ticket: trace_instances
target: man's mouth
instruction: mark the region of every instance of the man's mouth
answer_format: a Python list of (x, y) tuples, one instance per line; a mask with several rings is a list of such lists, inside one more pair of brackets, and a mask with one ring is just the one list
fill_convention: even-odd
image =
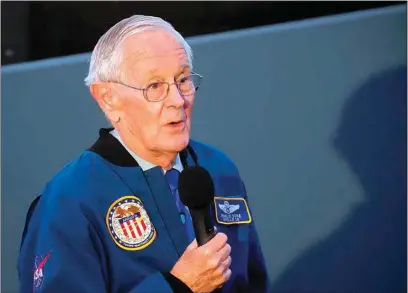
[(170, 126), (176, 127), (179, 126), (179, 127), (184, 125), (185, 121), (183, 120), (177, 120), (179, 121), (174, 121), (167, 124)]
[(182, 120), (180, 120), (173, 121), (169, 123), (167, 124), (174, 125), (180, 124), (185, 122), (185, 121), (181, 119)]

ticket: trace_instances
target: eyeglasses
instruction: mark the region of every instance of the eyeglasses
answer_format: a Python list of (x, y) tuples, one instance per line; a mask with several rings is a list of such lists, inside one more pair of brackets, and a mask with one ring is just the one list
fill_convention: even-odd
[(186, 96), (193, 95), (198, 89), (201, 83), (202, 76), (196, 73), (193, 73), (180, 79), (171, 84), (167, 82), (155, 82), (150, 84), (145, 88), (139, 88), (125, 84), (121, 82), (116, 81), (112, 81), (112, 82), (120, 84), (129, 88), (142, 91), (145, 99), (150, 102), (158, 102), (164, 100), (168, 95), (171, 85), (175, 84), (179, 92), (182, 96)]

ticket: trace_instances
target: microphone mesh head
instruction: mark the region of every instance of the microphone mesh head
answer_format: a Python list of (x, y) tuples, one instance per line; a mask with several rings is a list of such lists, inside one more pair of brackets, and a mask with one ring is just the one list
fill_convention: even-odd
[(208, 171), (203, 168), (199, 166), (195, 166), (186, 168), (182, 171), (179, 178), (178, 187), (180, 199), (188, 208), (199, 208), (204, 207), (209, 204), (213, 200), (214, 196), (214, 184), (212, 179)]

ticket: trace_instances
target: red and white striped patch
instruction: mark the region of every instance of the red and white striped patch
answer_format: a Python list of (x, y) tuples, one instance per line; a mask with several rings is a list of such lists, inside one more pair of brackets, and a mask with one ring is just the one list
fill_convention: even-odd
[(111, 235), (116, 244), (120, 247), (127, 250), (139, 250), (146, 247), (155, 239), (156, 231), (141, 202), (136, 196), (125, 196), (115, 201), (109, 208), (106, 219), (107, 225)]

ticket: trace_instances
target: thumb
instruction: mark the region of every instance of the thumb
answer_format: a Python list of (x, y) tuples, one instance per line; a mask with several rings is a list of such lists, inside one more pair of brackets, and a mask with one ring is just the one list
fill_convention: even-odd
[(196, 239), (194, 239), (188, 246), (186, 249), (186, 251), (190, 251), (196, 249), (198, 246)]

